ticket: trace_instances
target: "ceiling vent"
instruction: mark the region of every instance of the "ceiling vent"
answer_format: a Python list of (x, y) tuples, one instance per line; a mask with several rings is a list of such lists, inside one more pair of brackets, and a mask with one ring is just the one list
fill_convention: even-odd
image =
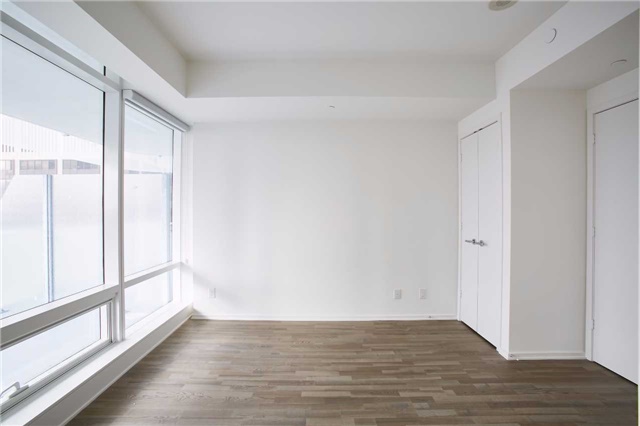
[(489, 9), (495, 11), (499, 11), (504, 10), (514, 5), (517, 1), (518, 0), (493, 0), (489, 2)]

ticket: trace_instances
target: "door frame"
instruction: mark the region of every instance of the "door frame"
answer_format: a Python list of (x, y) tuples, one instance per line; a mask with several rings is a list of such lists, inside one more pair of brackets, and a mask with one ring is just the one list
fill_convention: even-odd
[(594, 251), (595, 241), (595, 227), (594, 218), (595, 202), (594, 198), (595, 182), (594, 178), (595, 158), (594, 154), (595, 134), (595, 115), (622, 105), (638, 100), (638, 90), (633, 90), (624, 95), (601, 101), (594, 105), (590, 105), (587, 110), (587, 221), (586, 234), (587, 238), (586, 257), (586, 293), (585, 324), (585, 356), (589, 361), (593, 361), (594, 313), (594, 279), (595, 255)]
[[(462, 194), (461, 169), (462, 155), (461, 146), (462, 140), (492, 125), (497, 123), (500, 129), (500, 139), (501, 155), (503, 167), (502, 174), (502, 188), (503, 192), (502, 207), (503, 212), (502, 221), (502, 236), (503, 240), (502, 249), (502, 260), (504, 264), (504, 160), (502, 114), (499, 113), (495, 115), (489, 115), (486, 119), (477, 121), (474, 126), (475, 129), (458, 137), (458, 151), (457, 155), (458, 173), (458, 202), (457, 255), (458, 259), (457, 278), (457, 312), (456, 319), (461, 322), (461, 309), (462, 285), (461, 281), (462, 255), (462, 245), (461, 240), (462, 232)], [(502, 339), (502, 325), (500, 328), (500, 340), (497, 349), (500, 350)], [(504, 275), (501, 280), (502, 295), (504, 288)], [(500, 306), (503, 306), (501, 299)], [(501, 310), (501, 318), (502, 316), (502, 308)], [(504, 271), (503, 267), (500, 268)]]

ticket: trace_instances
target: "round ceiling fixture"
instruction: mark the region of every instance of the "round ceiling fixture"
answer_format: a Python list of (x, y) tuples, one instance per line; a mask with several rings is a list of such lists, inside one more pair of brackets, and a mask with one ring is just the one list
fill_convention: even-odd
[(627, 59), (618, 59), (620, 60), (613, 61), (610, 65), (610, 66), (614, 66), (626, 64), (627, 63)]
[(501, 11), (506, 9), (514, 5), (517, 1), (518, 0), (491, 0), (489, 3), (489, 9), (495, 11)]

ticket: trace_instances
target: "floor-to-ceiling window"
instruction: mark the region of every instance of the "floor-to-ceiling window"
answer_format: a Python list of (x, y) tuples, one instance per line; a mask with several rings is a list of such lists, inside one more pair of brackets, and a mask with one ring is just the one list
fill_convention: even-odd
[[(130, 105), (125, 105), (124, 163), (124, 265), (125, 275), (129, 277), (168, 263), (174, 259), (172, 234), (173, 222), (172, 202), (173, 198), (174, 130), (150, 115)], [(127, 329), (173, 300), (173, 272), (169, 271), (149, 278), (125, 290), (125, 322)]]
[[(35, 307), (46, 313), (46, 305), (58, 302), (59, 307), (65, 298), (104, 284), (102, 195), (103, 185), (103, 115), (104, 92), (7, 38), (1, 37), (2, 67), (0, 129), (2, 174), (0, 178), (0, 317), (8, 322), (21, 313), (26, 320)], [(105, 299), (103, 303), (70, 315), (58, 324), (53, 323), (41, 331), (40, 326), (10, 345), (3, 345), (0, 354), (0, 382), (1, 402), (5, 403), (37, 385), (58, 371), (107, 345), (111, 340), (111, 329), (108, 319), (109, 300)]]
[(34, 36), (21, 25), (8, 21), (1, 29), (0, 122), (0, 411), (5, 411), (57, 378), (111, 345), (133, 335), (146, 323), (153, 327), (153, 320), (163, 309), (180, 301), (179, 204), (180, 145), (184, 126), (172, 126), (172, 119), (181, 122), (139, 96), (124, 96), (119, 81), (103, 68), (99, 73), (94, 65), (86, 66), (52, 43)]

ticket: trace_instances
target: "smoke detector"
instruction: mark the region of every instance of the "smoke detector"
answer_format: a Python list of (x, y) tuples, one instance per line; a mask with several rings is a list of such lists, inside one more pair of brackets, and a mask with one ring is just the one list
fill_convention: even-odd
[(506, 9), (514, 5), (517, 1), (518, 0), (491, 0), (489, 3), (489, 9), (495, 11), (501, 11)]

